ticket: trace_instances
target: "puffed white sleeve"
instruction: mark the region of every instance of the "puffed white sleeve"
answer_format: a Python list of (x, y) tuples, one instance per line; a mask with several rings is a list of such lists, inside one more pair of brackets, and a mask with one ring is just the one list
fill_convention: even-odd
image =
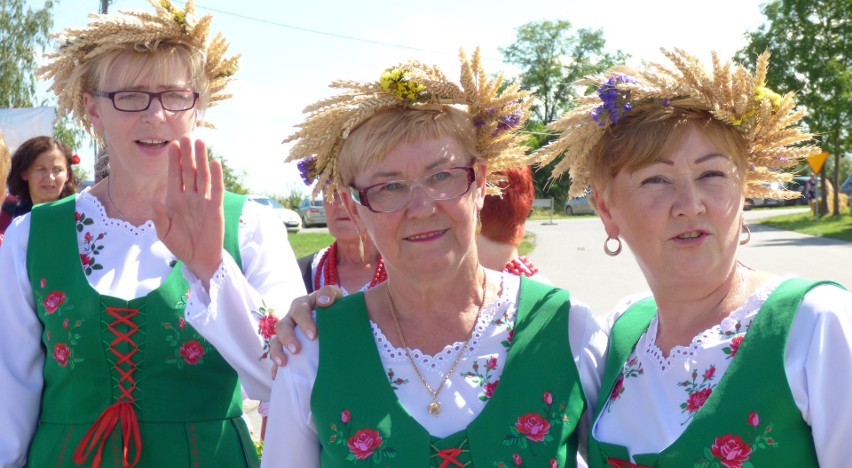
[[(587, 436), (591, 424), (601, 382), (603, 369), (605, 365), (608, 337), (599, 320), (587, 305), (572, 296), (569, 314), (569, 342), (573, 358), (579, 374), (581, 382), (588, 405), (578, 426), (580, 445), (580, 454), (585, 458)], [(578, 459), (578, 463), (585, 467), (584, 460)]]
[(21, 467), (26, 463), (27, 451), (38, 421), (43, 383), (43, 371), (45, 356), (41, 346), (41, 336), (43, 328), (37, 317), (26, 265), (26, 261), (29, 232), (29, 214), (15, 219), (6, 232), (0, 251), (0, 277), (4, 286), (0, 298), (0, 321), (3, 325), (3, 336), (0, 340), (0, 388), (4, 397), (0, 408), (0, 467)]
[(303, 467), (307, 468), (320, 467), (320, 445), (315, 424), (312, 418), (310, 403), (313, 385), (317, 374), (319, 355), (319, 340), (307, 340), (297, 328), (296, 335), (303, 344), (303, 348), (299, 355), (288, 355), (288, 366), (279, 369), (273, 386), (265, 437), (261, 468)]
[(852, 446), (849, 435), (852, 431), (852, 399), (848, 396), (852, 385), (852, 293), (833, 286), (821, 285), (806, 293), (791, 327), (785, 354), (785, 369), (795, 401), (805, 420), (811, 427), (820, 466), (847, 466), (852, 458)]
[(200, 280), (184, 266), (183, 273), (190, 285), (190, 292), (185, 313), (186, 320), (215, 347), (236, 371), (247, 394), (252, 400), (269, 400), (272, 382), (270, 371), (271, 363), (267, 358), (269, 339), (274, 336), (274, 319), (270, 316), (281, 317), (287, 311), (293, 299), (306, 294), (304, 284), (284, 226), (277, 217), (264, 213), (262, 205), (246, 201), (240, 221), (239, 240), (242, 270), (227, 251), (223, 251), (223, 261), (210, 281), (209, 291), (205, 291)]

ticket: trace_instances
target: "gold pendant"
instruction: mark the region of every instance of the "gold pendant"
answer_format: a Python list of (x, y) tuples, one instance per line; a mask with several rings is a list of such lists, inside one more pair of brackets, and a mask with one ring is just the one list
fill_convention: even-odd
[(441, 407), (440, 403), (435, 400), (433, 400), (428, 406), (428, 410), (429, 414), (436, 416), (438, 416), (440, 412)]

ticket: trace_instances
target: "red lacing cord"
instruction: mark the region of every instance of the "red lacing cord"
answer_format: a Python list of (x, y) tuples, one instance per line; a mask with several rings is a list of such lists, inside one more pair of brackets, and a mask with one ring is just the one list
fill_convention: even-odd
[(458, 461), (457, 458), (463, 451), (459, 448), (450, 448), (437, 451), (437, 455), (442, 461), (438, 468), (447, 468), (451, 463), (455, 466), (463, 468), (465, 465)]
[(617, 459), (613, 457), (608, 457), (607, 462), (611, 467), (616, 468), (651, 468), (646, 466), (633, 463), (628, 461)]
[[(110, 344), (110, 351), (118, 358), (115, 364), (115, 369), (120, 375), (118, 382), (119, 396), (116, 402), (106, 408), (89, 429), (74, 452), (73, 461), (78, 464), (83, 464), (96, 449), (91, 467), (97, 468), (100, 466), (104, 445), (119, 423), (121, 423), (123, 463), (124, 467), (132, 467), (138, 463), (141, 454), (142, 444), (138, 420), (133, 404), (135, 400), (133, 394), (136, 384), (133, 374), (137, 367), (132, 358), (138, 350), (138, 346), (130, 337), (138, 331), (138, 326), (132, 320), (138, 313), (138, 309), (109, 308), (105, 310), (116, 319), (108, 325), (108, 330), (116, 336)], [(127, 353), (122, 353), (116, 347), (125, 341), (132, 349)], [(135, 459), (128, 463), (128, 456), (132, 443), (135, 450)], [(118, 330), (118, 325), (126, 325), (130, 330), (126, 333)]]

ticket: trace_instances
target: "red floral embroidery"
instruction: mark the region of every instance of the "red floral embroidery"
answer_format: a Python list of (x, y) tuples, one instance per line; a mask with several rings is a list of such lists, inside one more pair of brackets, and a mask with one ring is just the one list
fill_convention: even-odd
[(201, 361), (205, 353), (204, 347), (197, 341), (192, 340), (183, 344), (179, 350), (180, 355), (184, 358), (185, 362), (190, 365), (194, 365)]
[(273, 309), (267, 307), (263, 301), (262, 304), (257, 311), (252, 311), (253, 315), (258, 318), (258, 326), (257, 333), (263, 340), (263, 352), (259, 359), (264, 359), (268, 357), (270, 345), (269, 344), (270, 340), (275, 334), (275, 330), (274, 326), (278, 319), (275, 315)]
[(53, 353), (54, 358), (60, 366), (64, 367), (67, 365), (70, 355), (70, 348), (66, 344), (62, 343), (58, 343), (54, 346)]
[(733, 337), (729, 347), (725, 347), (722, 351), (728, 355), (727, 358), (731, 359), (735, 357), (742, 342), (745, 336), (741, 334)]
[(514, 453), (513, 456), (513, 463), (517, 466), (522, 466), (523, 462), (523, 458), (517, 453)]
[(546, 405), (552, 405), (553, 400), (552, 399), (552, 395), (550, 392), (546, 391), (543, 395), (543, 400)]
[(499, 383), (499, 380), (495, 380), (495, 381), (487, 383), (484, 387), (484, 395), (486, 399), (490, 399), (491, 398)]
[(264, 339), (268, 340), (275, 335), (275, 323), (278, 321), (274, 315), (267, 315), (259, 320), (259, 331), (261, 335)]
[(383, 439), (379, 432), (371, 429), (360, 429), (348, 440), (347, 445), (350, 451), (354, 455), (356, 459), (364, 459), (372, 455), (374, 451), (381, 446)]
[(53, 291), (48, 293), (43, 302), (43, 305), (47, 314), (52, 314), (66, 301), (66, 296), (64, 292), (58, 291)]
[(702, 407), (711, 394), (713, 390), (709, 388), (705, 388), (689, 395), (687, 401), (686, 406), (686, 410), (691, 412), (695, 412)]
[(610, 394), (610, 399), (613, 400), (617, 399), (623, 391), (623, 384), (625, 378), (623, 373), (619, 375), (616, 381)]
[(45, 278), (41, 278), (40, 281), (40, 286), (42, 289), (46, 287), (46, 280)]
[(518, 418), (515, 427), (519, 434), (524, 436), (531, 441), (539, 442), (544, 441), (549, 432), (550, 427), (550, 423), (537, 413), (529, 413)]
[(408, 379), (395, 378), (395, 374), (392, 368), (388, 368), (387, 377), (388, 375), (389, 382), (393, 390), (398, 390), (400, 386), (409, 382)]
[(705, 459), (714, 464), (720, 463), (727, 468), (741, 468), (745, 465), (752, 466), (749, 460), (755, 451), (769, 447), (774, 448), (778, 446), (775, 440), (767, 435), (773, 430), (771, 424), (766, 426), (762, 431), (758, 428), (760, 417), (756, 412), (749, 412), (746, 422), (752, 431), (753, 441), (751, 445), (744, 441), (740, 435), (728, 434), (716, 438), (708, 451), (705, 447)]
[(748, 460), (752, 450), (750, 446), (742, 440), (739, 436), (726, 435), (721, 437), (716, 438), (711, 448), (712, 455), (720, 460), (721, 464), (729, 468), (740, 468), (744, 462)]
[(328, 443), (338, 445), (345, 444), (349, 451), (346, 458), (350, 461), (360, 460), (370, 458), (371, 463), (379, 463), (384, 458), (397, 458), (397, 452), (392, 448), (387, 447), (387, 439), (377, 430), (369, 428), (360, 429), (350, 436), (351, 432), (349, 424), (352, 418), (351, 412), (347, 409), (343, 409), (340, 413), (340, 420), (343, 427), (340, 429), (336, 423), (329, 425), (333, 433), (329, 438)]
[(551, 458), (549, 468), (556, 468), (558, 467), (556, 459)]

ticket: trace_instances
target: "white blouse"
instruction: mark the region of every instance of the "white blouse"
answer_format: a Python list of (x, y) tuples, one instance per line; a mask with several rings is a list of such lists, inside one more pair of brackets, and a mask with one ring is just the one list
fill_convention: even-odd
[[(268, 399), (271, 391), (270, 361), (261, 358), (266, 352), (266, 342), (257, 330), (265, 309), (283, 317), (294, 298), (305, 294), (304, 285), (283, 225), (274, 216), (264, 215), (263, 207), (255, 203), (245, 203), (240, 220), (238, 238), (243, 267), (242, 272), (228, 252), (223, 251), (223, 259), (206, 292), (200, 281), (184, 267), (183, 272), (191, 290), (185, 311), (185, 319), (215, 347), (238, 373), (241, 382), (250, 398), (259, 400)], [(23, 464), (38, 419), (43, 381), (42, 372), (45, 355), (41, 347), (42, 327), (37, 317), (26, 265), (30, 220), (29, 214), (15, 219), (8, 229), (0, 251), (0, 277), (4, 286), (0, 298), (0, 316), (4, 337), (0, 341), (0, 388), (5, 402), (0, 410), (0, 466)], [(97, 198), (85, 191), (77, 197), (76, 211), (92, 221), (77, 235), (81, 261), (80, 267), (87, 271), (88, 282), (100, 293), (128, 300), (143, 296), (157, 288), (169, 274), (174, 257), (158, 238), (152, 220), (138, 227), (107, 216), (104, 208)]]
[[(501, 375), (507, 354), (506, 342), (513, 327), (517, 308), (520, 279), (508, 273), (488, 272), (495, 275), (500, 274), (503, 286), (501, 295), (484, 308), (474, 329), (469, 348), (440, 392), (441, 413), (439, 417), (429, 414), (427, 408), (431, 398), (410, 363), (403, 348), (391, 346), (384, 331), (371, 321), (373, 335), (385, 371), (398, 399), (411, 416), (433, 436), (445, 437), (468, 426), (484, 408)], [(289, 357), (287, 366), (279, 370), (273, 388), (262, 463), (264, 467), (298, 466), (307, 468), (320, 466), (320, 446), (310, 407), (311, 394), (319, 362), (319, 340), (309, 341), (296, 329), (304, 348), (299, 354)], [(574, 361), (578, 369), (589, 407), (594, 407), (600, 385), (599, 369), (603, 366), (607, 337), (589, 308), (571, 297), (568, 336)], [(452, 365), (462, 344), (456, 341), (434, 356), (427, 355), (417, 349), (411, 349), (411, 355), (420, 365), (421, 372), (432, 388), (436, 388)], [(580, 423), (581, 440), (585, 440), (590, 418), (588, 411)]]
[[(773, 278), (760, 286), (741, 307), (731, 313), (719, 324), (694, 337), (690, 345), (674, 347), (666, 358), (656, 344), (658, 322), (656, 316), (623, 367), (624, 380), (617, 396), (611, 395), (593, 427), (593, 433), (597, 440), (625, 446), (631, 455), (660, 452), (669, 446), (685, 431), (694, 415), (723, 376), (749, 327), (765, 300), (785, 278)], [(832, 286), (823, 285), (813, 289), (804, 298), (791, 327), (785, 355), (786, 375), (796, 404), (804, 419), (811, 427), (820, 465), (828, 467), (848, 466), (852, 457), (852, 400), (849, 393), (852, 388), (852, 293)], [(645, 295), (625, 299), (613, 312), (610, 323), (629, 306)], [(770, 421), (760, 422), (758, 414), (753, 423), (764, 424)]]

